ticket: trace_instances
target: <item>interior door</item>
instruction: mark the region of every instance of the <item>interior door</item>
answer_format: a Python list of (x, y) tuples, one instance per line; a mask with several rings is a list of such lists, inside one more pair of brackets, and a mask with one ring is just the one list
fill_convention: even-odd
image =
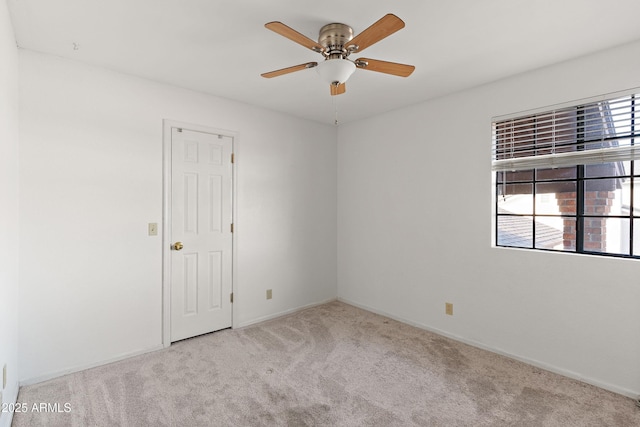
[(232, 325), (232, 199), (232, 155), (233, 141), (232, 137), (172, 127), (171, 132), (171, 257), (171, 342), (226, 328)]

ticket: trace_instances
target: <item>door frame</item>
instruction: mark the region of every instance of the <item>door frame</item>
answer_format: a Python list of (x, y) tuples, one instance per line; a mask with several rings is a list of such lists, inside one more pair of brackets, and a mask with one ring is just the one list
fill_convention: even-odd
[(172, 135), (171, 129), (175, 127), (193, 131), (221, 135), (232, 138), (232, 151), (234, 155), (234, 163), (232, 167), (232, 219), (234, 226), (234, 232), (232, 236), (232, 276), (231, 291), (234, 295), (234, 301), (231, 308), (232, 314), (232, 329), (238, 324), (236, 320), (238, 315), (236, 310), (237, 302), (237, 231), (238, 227), (237, 206), (238, 132), (173, 120), (163, 119), (163, 204), (162, 227), (162, 344), (165, 348), (170, 346), (171, 342), (171, 264), (170, 260), (171, 254), (171, 217), (172, 159), (171, 141)]

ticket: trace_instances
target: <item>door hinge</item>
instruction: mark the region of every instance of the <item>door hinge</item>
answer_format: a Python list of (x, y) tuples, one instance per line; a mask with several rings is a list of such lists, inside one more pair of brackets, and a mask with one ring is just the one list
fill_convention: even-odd
[(230, 302), (233, 303), (234, 301), (234, 294), (232, 293), (230, 293)]
[(235, 232), (234, 231), (234, 225), (235, 224), (231, 223), (230, 228), (231, 233)]
[(234, 164), (235, 162), (235, 157), (234, 153), (231, 153), (231, 163)]

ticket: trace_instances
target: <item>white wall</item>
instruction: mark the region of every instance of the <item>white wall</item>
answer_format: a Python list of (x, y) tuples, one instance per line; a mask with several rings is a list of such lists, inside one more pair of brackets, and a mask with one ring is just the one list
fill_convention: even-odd
[[(235, 305), (237, 326), (336, 297), (336, 128), (229, 101), (29, 51), (20, 51), (21, 208), (20, 379), (29, 382), (161, 346), (161, 236), (147, 237), (147, 222), (162, 222), (162, 119), (169, 119), (238, 132), (237, 230), (238, 256), (237, 296)], [(273, 300), (265, 300), (265, 289), (273, 288)]]
[[(492, 192), (490, 165), (491, 117), (640, 86), (640, 43), (636, 43), (418, 105), (339, 127), (338, 140), (338, 294), (341, 299), (575, 377), (630, 396), (640, 395), (640, 261), (575, 255), (491, 248)], [(445, 302), (454, 303), (454, 316), (445, 316)]]
[[(19, 244), (18, 233), (18, 115), (19, 110), (18, 97), (18, 53), (6, 2), (1, 0), (0, 5), (0, 210), (0, 388), (3, 402), (15, 402), (18, 391), (18, 248)], [(0, 426), (9, 426), (10, 414), (0, 412)], [(7, 387), (2, 390), (2, 367), (7, 364)]]

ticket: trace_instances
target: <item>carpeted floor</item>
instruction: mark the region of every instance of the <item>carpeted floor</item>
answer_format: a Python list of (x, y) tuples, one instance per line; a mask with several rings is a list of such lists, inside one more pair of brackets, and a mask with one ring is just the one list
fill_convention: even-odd
[(640, 426), (640, 410), (631, 399), (412, 327), (340, 302), (334, 302), (242, 329), (221, 331), (177, 343), (166, 349), (22, 388), (18, 400), (31, 408), (33, 404), (49, 403), (62, 412), (31, 412), (15, 414), (13, 426), (311, 426), (408, 426)]

